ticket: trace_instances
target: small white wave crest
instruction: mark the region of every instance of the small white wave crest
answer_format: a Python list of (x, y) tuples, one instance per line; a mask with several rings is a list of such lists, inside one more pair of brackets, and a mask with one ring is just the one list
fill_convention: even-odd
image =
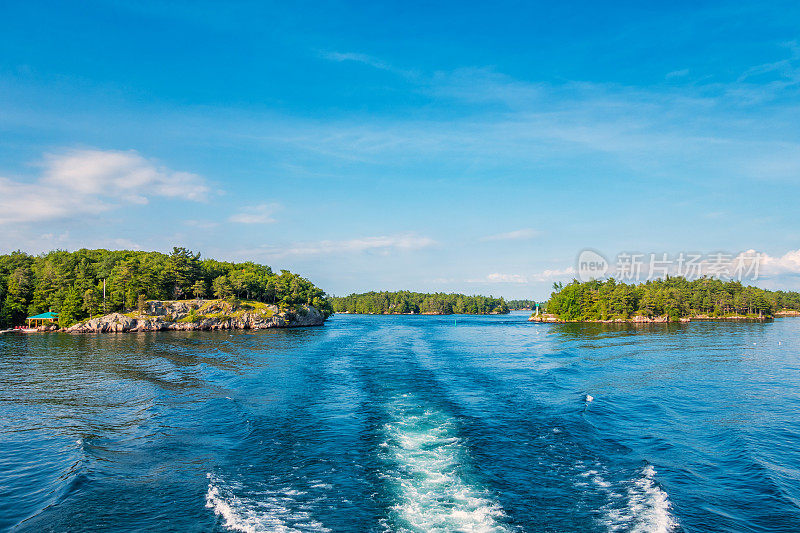
[(392, 488), (397, 501), (393, 508), (392, 524), (387, 527), (393, 531), (413, 531), (442, 532), (447, 531), (500, 532), (509, 530), (500, 521), (505, 514), (488, 491), (465, 478), (467, 454), (464, 444), (457, 435), (454, 421), (442, 412), (422, 407), (409, 396), (399, 398), (388, 407), (389, 422), (383, 427), (385, 440), (380, 447), (380, 452), (388, 467), (382, 475)]
[(209, 483), (206, 498), (206, 507), (213, 510), (223, 521), (223, 526), (230, 530), (245, 533), (298, 533), (302, 531), (311, 531), (326, 532), (330, 531), (319, 522), (312, 519), (308, 511), (301, 508), (293, 497), (304, 494), (294, 489), (274, 490), (265, 490), (248, 493), (247, 497), (235, 494), (243, 488), (238, 484), (228, 484), (218, 477), (208, 473)]
[[(638, 477), (627, 482), (622, 494), (615, 492), (610, 492), (610, 496), (622, 505), (609, 504), (605, 509), (606, 513), (606, 523), (611, 531), (625, 530), (634, 533), (668, 533), (674, 530), (677, 525), (677, 521), (671, 512), (672, 505), (667, 494), (655, 481), (656, 472), (652, 465), (646, 465)], [(608, 487), (611, 485), (595, 474), (593, 480), (599, 487)]]

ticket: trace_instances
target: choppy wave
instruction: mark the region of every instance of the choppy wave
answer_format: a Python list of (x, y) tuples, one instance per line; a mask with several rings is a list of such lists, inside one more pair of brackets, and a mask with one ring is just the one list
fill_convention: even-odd
[(393, 531), (454, 531), (497, 532), (509, 530), (501, 521), (505, 515), (503, 510), (493, 499), (489, 491), (467, 478), (467, 454), (463, 443), (457, 434), (453, 420), (438, 410), (423, 407), (407, 394), (397, 399), (388, 408), (389, 422), (385, 423), (381, 455), (386, 465), (384, 476), (391, 488), (396, 501), (392, 508), (392, 517), (386, 527)]
[(608, 526), (610, 531), (628, 531), (632, 533), (669, 533), (676, 528), (677, 522), (671, 511), (672, 505), (667, 494), (657, 483), (655, 479), (656, 472), (652, 465), (647, 465), (640, 471), (640, 475), (634, 479), (626, 481), (619, 488), (607, 481), (596, 471), (590, 471), (586, 474), (598, 488), (605, 491), (611, 501), (604, 509), (605, 515), (603, 522)]
[(219, 477), (209, 474), (209, 483), (206, 498), (206, 507), (210, 509), (223, 520), (222, 525), (230, 530), (245, 533), (296, 533), (304, 531), (329, 532), (321, 523), (313, 519), (305, 506), (296, 502), (295, 498), (304, 493), (295, 489), (247, 491), (241, 484), (227, 483)]

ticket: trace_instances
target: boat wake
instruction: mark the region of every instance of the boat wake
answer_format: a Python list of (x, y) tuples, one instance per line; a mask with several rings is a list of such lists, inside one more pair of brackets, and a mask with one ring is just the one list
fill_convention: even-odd
[(223, 520), (222, 525), (229, 530), (245, 533), (292, 533), (312, 531), (321, 532), (331, 531), (311, 517), (307, 504), (302, 504), (296, 501), (296, 497), (305, 494), (294, 489), (247, 491), (241, 484), (228, 483), (216, 476), (208, 473), (209, 483), (206, 498), (206, 507), (210, 509)]
[(390, 531), (421, 531), (432, 532), (455, 531), (498, 532), (509, 530), (502, 521), (505, 514), (486, 489), (468, 478), (468, 455), (464, 444), (458, 436), (453, 420), (438, 410), (423, 407), (409, 395), (402, 395), (387, 407), (389, 420), (384, 426), (380, 455), (385, 467), (382, 476), (388, 484), (396, 503), (392, 506), (389, 521), (383, 525)]
[(678, 524), (671, 511), (672, 506), (667, 494), (655, 481), (656, 472), (652, 465), (646, 465), (639, 473), (637, 478), (618, 484), (613, 484), (607, 481), (595, 470), (588, 471), (584, 476), (591, 478), (592, 483), (600, 490), (606, 493), (609, 503), (603, 507), (604, 516), (602, 522), (612, 531), (625, 531), (633, 533), (669, 533), (675, 530)]

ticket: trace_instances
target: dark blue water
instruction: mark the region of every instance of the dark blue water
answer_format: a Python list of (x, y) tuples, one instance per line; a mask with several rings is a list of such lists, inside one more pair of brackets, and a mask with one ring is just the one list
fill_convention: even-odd
[(781, 319), (771, 323), (697, 323), (639, 328), (586, 325), (528, 324), (523, 313), (503, 317), (335, 316), (322, 328), (255, 332), (185, 332), (88, 336), (4, 334), (0, 340), (0, 530), (27, 531), (477, 531), (800, 531), (800, 319)]

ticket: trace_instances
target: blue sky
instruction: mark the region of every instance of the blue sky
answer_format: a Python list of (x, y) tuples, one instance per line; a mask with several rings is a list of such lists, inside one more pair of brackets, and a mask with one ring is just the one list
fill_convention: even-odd
[(375, 289), (445, 290), (526, 298), (545, 298), (553, 281), (571, 279), (578, 252), (591, 247), (611, 257), (623, 251), (666, 253), (758, 250), (770, 259), (760, 284), (800, 288), (800, 7), (796, 2), (774, 3), (595, 3), (416, 3), (120, 2), (3, 2), (0, 19), (0, 251), (98, 247), (168, 250), (179, 244), (220, 259), (248, 259), (298, 271), (334, 294)]

